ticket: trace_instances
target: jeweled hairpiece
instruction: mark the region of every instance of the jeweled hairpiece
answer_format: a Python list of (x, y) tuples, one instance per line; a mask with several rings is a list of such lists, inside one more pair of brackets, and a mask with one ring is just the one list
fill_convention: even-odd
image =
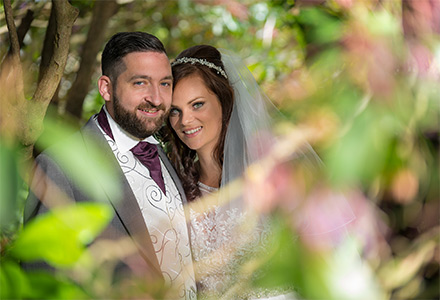
[(217, 71), (217, 74), (220, 74), (227, 79), (228, 78), (224, 70), (220, 67), (211, 62), (209, 62), (205, 59), (194, 58), (190, 57), (184, 57), (177, 59), (171, 63), (171, 66), (175, 66), (176, 65), (185, 63), (189, 63), (193, 64), (198, 63), (206, 66)]

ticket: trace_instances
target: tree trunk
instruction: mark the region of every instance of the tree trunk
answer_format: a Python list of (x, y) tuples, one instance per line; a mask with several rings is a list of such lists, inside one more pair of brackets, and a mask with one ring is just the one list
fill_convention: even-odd
[(16, 139), (23, 147), (22, 157), (25, 162), (32, 158), (33, 145), (41, 133), (43, 128), (43, 122), (47, 107), (62, 77), (68, 54), (72, 26), (78, 14), (78, 10), (69, 4), (68, 0), (56, 0), (52, 1), (52, 11), (55, 25), (52, 54), (47, 63), (40, 67), (39, 81), (33, 96), (31, 100), (25, 99), (22, 66), (20, 58), (20, 42), (12, 15), (11, 0), (3, 0), (6, 19), (11, 45), (9, 53), (3, 62), (0, 77), (1, 90), (6, 92), (0, 94), (0, 100), (2, 107), (0, 114), (1, 135), (5, 138)]
[(84, 100), (89, 90), (90, 83), (96, 63), (96, 57), (103, 44), (106, 30), (109, 19), (116, 13), (119, 7), (116, 1), (96, 1), (94, 5), (92, 18), (87, 38), (83, 46), (81, 56), (81, 63), (74, 82), (69, 91), (67, 98), (66, 111), (80, 120), (81, 117)]

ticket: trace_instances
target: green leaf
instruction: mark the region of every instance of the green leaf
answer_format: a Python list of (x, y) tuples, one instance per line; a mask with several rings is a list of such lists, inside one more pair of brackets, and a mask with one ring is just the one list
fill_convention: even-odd
[(6, 146), (6, 143), (2, 140), (0, 140), (0, 231), (9, 230), (18, 222), (16, 214), (18, 207), (19, 192), (22, 185), (22, 181), (18, 171), (18, 164), (16, 154), (13, 150)]
[(60, 267), (68, 267), (74, 265), (84, 252), (86, 245), (92, 242), (95, 237), (101, 232), (112, 217), (112, 209), (107, 205), (96, 203), (79, 203), (79, 204), (63, 207), (56, 208), (49, 212), (36, 218), (27, 225), (17, 239), (11, 249), (11, 254), (15, 257), (24, 261), (28, 261), (43, 260), (53, 266)]
[(306, 25), (306, 29), (304, 32), (308, 38), (308, 42), (311, 43), (323, 44), (338, 41), (341, 37), (343, 32), (342, 29), (341, 20), (332, 16), (327, 13), (322, 9), (318, 8), (305, 8), (307, 9), (302, 9), (298, 18), (299, 23)]
[(31, 272), (27, 273), (30, 290), (28, 294), (26, 295), (26, 299), (93, 299), (89, 295), (73, 282), (66, 279), (58, 276), (56, 277), (46, 272), (39, 271), (37, 272)]
[(394, 121), (392, 117), (385, 115), (381, 116), (379, 111), (367, 110), (354, 120), (346, 134), (325, 153), (324, 159), (327, 166), (326, 171), (328, 171), (331, 179), (336, 186), (364, 183), (372, 183), (374, 179), (378, 176), (385, 166), (385, 161), (393, 136)]
[(18, 263), (15, 262), (8, 259), (3, 258), (0, 266), (0, 299), (86, 299), (90, 298), (84, 291), (73, 282), (58, 275), (56, 276), (50, 273), (43, 271), (30, 271), (26, 272), (22, 270)]
[(273, 221), (272, 225), (271, 238), (268, 243), (269, 249), (264, 258), (265, 262), (256, 274), (262, 274), (254, 279), (253, 284), (254, 286), (272, 289), (287, 286), (294, 287), (301, 299), (330, 299), (330, 288), (327, 281), (328, 267), (328, 263), (322, 253), (317, 252), (310, 248), (306, 247), (297, 234), (295, 234), (287, 223), (283, 218), (278, 216)]
[(12, 261), (2, 258), (0, 270), (0, 299), (21, 299), (25, 295), (29, 293), (30, 288), (27, 281), (26, 274), (23, 272), (18, 264)]

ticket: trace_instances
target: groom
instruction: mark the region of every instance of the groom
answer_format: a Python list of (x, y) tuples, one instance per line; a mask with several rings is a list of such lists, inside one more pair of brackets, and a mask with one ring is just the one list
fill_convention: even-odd
[[(102, 75), (98, 81), (99, 92), (106, 103), (98, 114), (93, 116), (73, 139), (86, 149), (90, 137), (100, 145), (103, 156), (108, 157), (119, 170), (119, 183), (123, 190), (123, 197), (119, 200), (109, 193), (104, 201), (109, 201), (115, 212), (113, 219), (100, 238), (116, 240), (129, 236), (137, 250), (134, 256), (124, 260), (133, 262), (116, 269), (116, 276), (124, 276), (141, 270), (146, 274), (144, 278), (162, 281), (183, 299), (195, 299), (195, 286), (188, 232), (183, 207), (186, 200), (182, 187), (175, 172), (158, 143), (152, 135), (159, 130), (169, 112), (172, 94), (172, 74), (170, 64), (164, 46), (155, 36), (141, 32), (122, 32), (116, 34), (108, 41), (102, 54)], [(25, 222), (37, 215), (48, 210), (52, 188), (47, 187), (53, 184), (73, 201), (99, 201), (86, 193), (69, 175), (49, 152), (44, 152), (36, 158), (37, 167), (31, 185), (30, 193), (25, 208)]]

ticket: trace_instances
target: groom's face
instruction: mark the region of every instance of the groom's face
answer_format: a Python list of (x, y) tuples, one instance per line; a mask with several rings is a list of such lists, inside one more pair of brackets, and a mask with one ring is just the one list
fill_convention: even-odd
[(126, 55), (123, 59), (125, 68), (117, 79), (116, 86), (112, 86), (111, 98), (108, 107), (109, 113), (118, 124), (126, 131), (139, 139), (143, 139), (155, 133), (163, 125), (164, 121), (168, 115), (171, 103), (172, 91), (172, 76), (170, 64), (167, 57), (164, 53), (152, 52), (134, 52)]

